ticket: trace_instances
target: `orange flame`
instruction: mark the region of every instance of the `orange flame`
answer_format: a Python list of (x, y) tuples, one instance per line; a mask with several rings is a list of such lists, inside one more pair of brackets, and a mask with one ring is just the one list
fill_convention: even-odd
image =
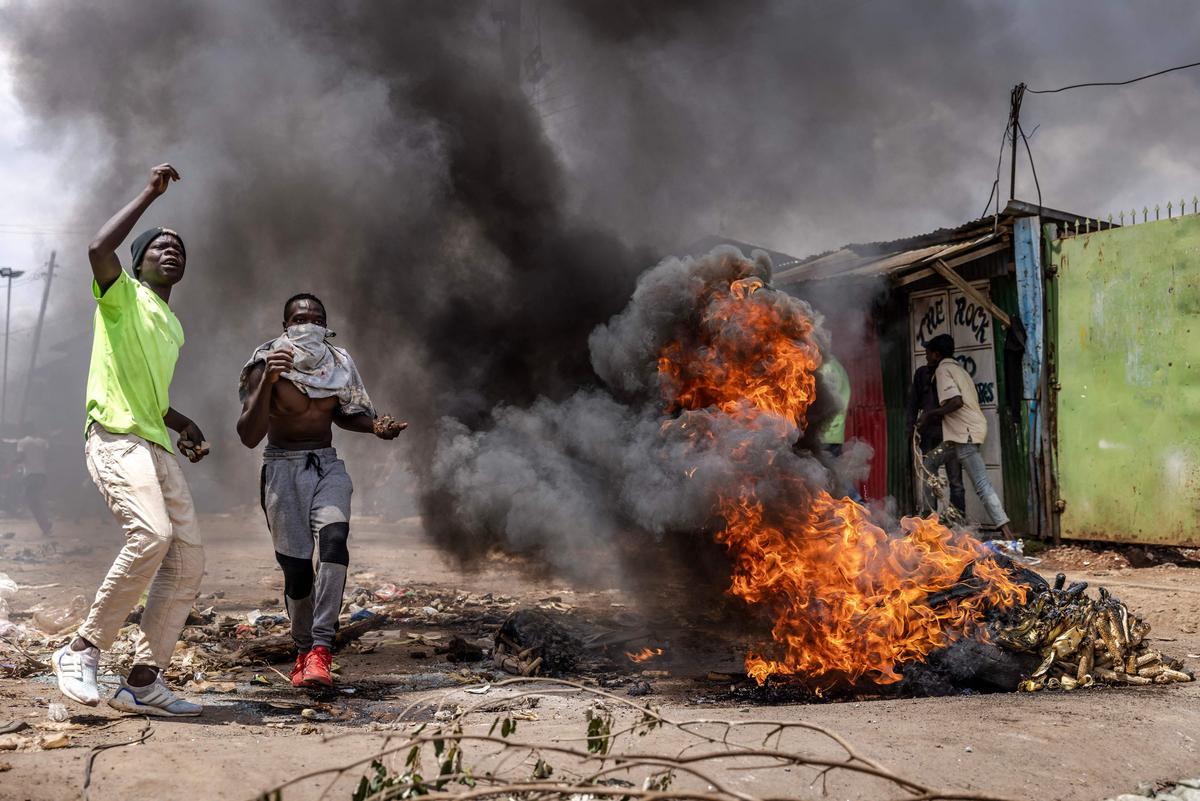
[[(962, 636), (984, 636), (980, 624), (987, 606), (1009, 606), (1023, 601), (1026, 591), (993, 562), (982, 558), (990, 553), (973, 537), (944, 528), (935, 517), (903, 519), (900, 534), (889, 534), (870, 520), (867, 510), (847, 499), (837, 500), (805, 479), (800, 471), (770, 462), (769, 476), (750, 468), (720, 495), (719, 511), (726, 525), (716, 538), (727, 547), (733, 565), (730, 593), (771, 613), (773, 644), (765, 654), (748, 653), (746, 671), (761, 684), (771, 675), (796, 675), (821, 688), (866, 678), (881, 684), (900, 680), (899, 668)], [(658, 364), (661, 385), (669, 412), (718, 410), (754, 432), (776, 432), (785, 446), (795, 441), (815, 396), (815, 374), (822, 362), (804, 306), (786, 296), (742, 281), (711, 292), (704, 300), (698, 325), (684, 332), (661, 352)], [(973, 596), (931, 604), (928, 595), (953, 587), (970, 565), (981, 590)], [(667, 422), (698, 443), (706, 434), (694, 416), (686, 414)], [(730, 444), (727, 456), (738, 464), (747, 461), (749, 441)]]
[(661, 655), (665, 652), (662, 648), (651, 648), (647, 647), (637, 652), (625, 652), (625, 656), (634, 662), (641, 663)]

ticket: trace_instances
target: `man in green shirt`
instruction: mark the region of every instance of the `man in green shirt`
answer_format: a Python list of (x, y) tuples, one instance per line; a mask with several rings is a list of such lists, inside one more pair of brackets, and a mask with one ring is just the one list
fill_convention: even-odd
[[(840, 459), (844, 450), (846, 417), (851, 397), (850, 379), (843, 365), (831, 354), (826, 354), (818, 373), (837, 403), (837, 412), (827, 423), (820, 436), (822, 447), (831, 460)], [(859, 504), (863, 503), (863, 498), (852, 481), (843, 482), (835, 479), (834, 494), (847, 497)]]
[(190, 491), (172, 451), (168, 428), (180, 433), (179, 448), (195, 463), (209, 451), (196, 424), (169, 406), (169, 387), (183, 340), (183, 329), (168, 304), (172, 289), (183, 277), (187, 257), (181, 237), (169, 229), (151, 228), (132, 242), (132, 277), (123, 270), (115, 251), (148, 207), (180, 176), (169, 163), (155, 167), (146, 188), (102, 227), (89, 248), (97, 310), (86, 403), (86, 462), (90, 474), (124, 531), (126, 541), (99, 589), (88, 616), (73, 639), (54, 654), (53, 667), (63, 694), (90, 707), (99, 703), (96, 675), (101, 651), (111, 647), (130, 610), (146, 592), (132, 668), (108, 703), (113, 709), (139, 714), (181, 716), (199, 715), (202, 707), (177, 698), (161, 679), (199, 589), (204, 562)]

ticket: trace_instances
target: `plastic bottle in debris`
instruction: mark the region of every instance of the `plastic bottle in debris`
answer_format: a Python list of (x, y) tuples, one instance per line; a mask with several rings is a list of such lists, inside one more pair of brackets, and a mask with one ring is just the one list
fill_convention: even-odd
[(1003, 555), (1013, 557), (1024, 556), (1024, 544), (1022, 539), (1014, 539), (1012, 540), (989, 540), (984, 543), (992, 550)]
[(67, 608), (49, 609), (39, 610), (33, 614), (33, 623), (40, 630), (48, 634), (57, 634), (82, 622), (88, 611), (89, 603), (83, 595), (76, 595)]
[(15, 595), (18, 589), (17, 583), (6, 574), (0, 571), (0, 599), (7, 599)]
[(1017, 563), (1031, 566), (1039, 564), (1041, 560), (1037, 558), (1025, 556), (1023, 539), (1013, 539), (1011, 540), (993, 540), (985, 541), (984, 545), (994, 552), (1010, 558)]

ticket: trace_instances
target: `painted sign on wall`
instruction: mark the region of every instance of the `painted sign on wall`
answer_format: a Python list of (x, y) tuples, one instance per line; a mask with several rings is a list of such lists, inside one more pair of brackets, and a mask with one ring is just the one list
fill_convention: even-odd
[[(955, 342), (957, 360), (974, 380), (981, 408), (987, 421), (988, 433), (981, 451), (993, 488), (1003, 497), (1002, 455), (999, 434), (997, 375), (993, 344), (992, 314), (956, 289), (951, 287), (913, 293), (910, 297), (910, 340), (914, 365), (923, 364), (925, 347), (929, 340), (940, 334), (950, 334)], [(990, 521), (964, 474), (964, 481), (967, 485), (967, 518), (982, 524)], [(978, 282), (971, 285), (986, 297), (990, 294), (988, 282)]]

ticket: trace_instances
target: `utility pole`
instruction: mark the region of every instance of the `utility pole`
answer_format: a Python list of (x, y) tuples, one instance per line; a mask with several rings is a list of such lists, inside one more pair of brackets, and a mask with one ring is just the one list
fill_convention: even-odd
[(1010, 133), (1011, 143), (1010, 166), (1010, 200), (1015, 200), (1015, 189), (1017, 146), (1017, 138), (1020, 134), (1019, 114), (1024, 92), (1026, 88), (1025, 83), (1019, 83), (1012, 88), (1010, 111)]
[(56, 257), (56, 252), (52, 250), (47, 267), (46, 281), (34, 335), (30, 363), (25, 385), (19, 421), (24, 424), (26, 416), (32, 383), (33, 383), (44, 320), (49, 298), (51, 283), (55, 267)]
[(24, 271), (5, 267), (0, 269), (0, 277), (7, 278), (7, 295), (5, 321), (5, 334), (3, 366), (3, 378), (0, 384), (0, 436), (3, 435), (6, 418), (7, 384), (9, 347), (12, 278), (23, 275)]

